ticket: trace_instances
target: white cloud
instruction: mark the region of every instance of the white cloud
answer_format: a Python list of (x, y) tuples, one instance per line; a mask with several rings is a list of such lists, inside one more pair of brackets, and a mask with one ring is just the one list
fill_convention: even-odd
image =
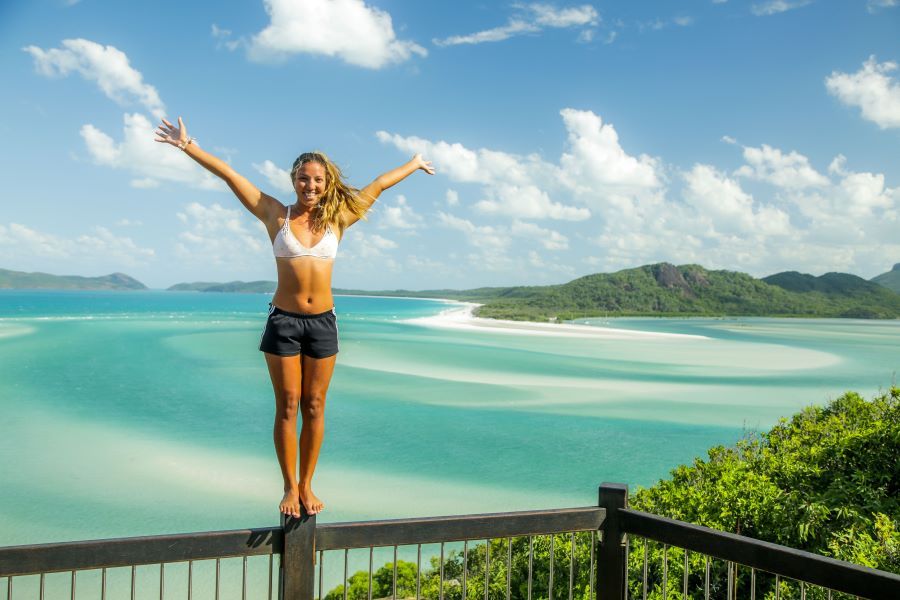
[[(545, 161), (538, 155), (521, 156), (488, 149), (471, 150), (459, 143), (435, 142), (414, 136), (406, 137), (381, 131), (376, 134), (382, 142), (391, 144), (407, 153), (420, 152), (434, 161), (440, 173), (457, 182), (482, 184), (483, 197), (474, 206), (480, 212), (523, 219), (544, 218), (576, 221), (590, 218), (592, 209), (614, 207), (619, 211), (633, 213), (633, 205), (639, 198), (657, 194), (662, 186), (659, 161), (646, 155), (631, 156), (621, 147), (616, 130), (611, 124), (604, 124), (599, 116), (590, 111), (583, 111), (567, 108), (560, 112), (568, 133), (567, 148), (556, 165)], [(589, 208), (568, 205), (552, 197), (557, 194), (567, 194)]]
[(751, 12), (757, 16), (767, 16), (784, 12), (805, 6), (811, 3), (813, 0), (797, 0), (793, 1), (785, 0), (771, 0), (769, 1), (751, 5)]
[(482, 212), (496, 214), (506, 214), (511, 218), (548, 218), (568, 220), (582, 220), (589, 217), (590, 213), (587, 209), (564, 205), (551, 199), (546, 191), (533, 184), (533, 177), (542, 178), (543, 174), (556, 170), (553, 166), (545, 163), (535, 155), (523, 157), (488, 149), (471, 150), (458, 143), (434, 142), (413, 136), (405, 137), (380, 131), (376, 135), (381, 142), (391, 144), (407, 153), (420, 152), (435, 163), (438, 172), (457, 182), (482, 184), (485, 197), (475, 205)]
[(7, 225), (0, 224), (0, 246), (3, 250), (4, 257), (18, 261), (31, 261), (47, 259), (57, 268), (61, 265), (73, 266), (88, 263), (112, 270), (144, 264), (153, 259), (156, 253), (153, 249), (140, 247), (129, 237), (117, 236), (104, 227), (96, 226), (88, 233), (78, 235), (73, 238), (42, 232), (18, 223), (11, 223)]
[(421, 226), (424, 222), (423, 218), (414, 211), (408, 204), (404, 195), (397, 196), (395, 204), (384, 203), (376, 209), (380, 215), (379, 228), (386, 229), (413, 230)]
[(251, 59), (261, 61), (277, 60), (298, 53), (315, 54), (336, 57), (352, 65), (374, 69), (408, 60), (415, 54), (426, 57), (427, 51), (416, 43), (397, 39), (389, 13), (367, 5), (361, 0), (265, 0), (265, 7), (270, 19), (270, 24), (254, 36), (249, 44), (248, 53)]
[(454, 206), (458, 205), (459, 201), (459, 195), (455, 190), (447, 189), (445, 199), (448, 206)]
[(568, 249), (568, 238), (556, 231), (540, 227), (534, 224), (516, 220), (511, 225), (510, 230), (513, 235), (521, 236), (529, 239), (533, 242), (538, 243), (548, 250), (563, 250)]
[(782, 153), (779, 149), (763, 144), (761, 148), (744, 147), (743, 157), (748, 164), (739, 168), (734, 174), (765, 181), (782, 188), (800, 188), (829, 185), (829, 180), (810, 166), (808, 158), (793, 151), (788, 154)]
[(594, 204), (621, 203), (643, 193), (651, 192), (660, 187), (659, 165), (656, 160), (646, 155), (632, 156), (626, 153), (620, 144), (617, 132), (611, 124), (604, 124), (599, 116), (590, 111), (582, 111), (569, 108), (561, 110), (561, 114), (568, 133), (568, 151), (560, 158), (561, 176), (567, 185)]
[(272, 261), (272, 252), (265, 228), (242, 209), (226, 208), (217, 203), (205, 205), (193, 201), (177, 214), (178, 219), (188, 227), (178, 234), (175, 249), (176, 256), (186, 264), (210, 265), (214, 267), (227, 267), (238, 270), (267, 265)]
[[(433, 40), (434, 45), (447, 46), (501, 41), (520, 35), (539, 32), (546, 28), (564, 28), (597, 26), (600, 16), (592, 5), (563, 8), (558, 8), (548, 4), (538, 3), (530, 4), (513, 4), (518, 13), (511, 17), (505, 25), (469, 34), (450, 36), (446, 38)], [(594, 35), (584, 30), (579, 37), (580, 41), (590, 41)]]
[(165, 113), (165, 107), (155, 88), (144, 82), (142, 74), (130, 66), (129, 59), (125, 53), (112, 46), (106, 46), (84, 39), (68, 39), (61, 43), (62, 47), (45, 50), (35, 46), (28, 46), (22, 49), (32, 55), (38, 72), (48, 77), (59, 76), (66, 76), (73, 72), (77, 72), (85, 79), (96, 83), (106, 96), (120, 104), (127, 105), (136, 102), (142, 104), (155, 118), (162, 118)]
[(510, 243), (509, 237), (504, 228), (487, 225), (476, 225), (470, 221), (444, 212), (438, 212), (440, 222), (450, 229), (460, 231), (466, 235), (470, 244), (475, 247), (482, 250), (488, 250), (492, 252), (503, 251)]
[(291, 183), (290, 171), (280, 168), (270, 160), (266, 160), (261, 164), (252, 163), (252, 167), (262, 174), (273, 188), (279, 192), (285, 194), (290, 194), (295, 192), (293, 185)]
[(900, 127), (900, 84), (889, 73), (897, 69), (897, 63), (891, 61), (878, 64), (874, 55), (865, 62), (860, 70), (851, 74), (834, 71), (825, 81), (827, 91), (847, 106), (855, 106), (861, 109), (863, 118), (876, 123), (882, 129)]
[(897, 7), (900, 3), (898, 0), (868, 0), (867, 4), (867, 8), (868, 12), (873, 14), (877, 12), (883, 8), (893, 8)]
[(91, 158), (97, 164), (127, 171), (136, 176), (131, 185), (141, 188), (154, 187), (160, 180), (173, 181), (187, 184), (200, 189), (224, 189), (224, 185), (216, 178), (171, 145), (155, 142), (154, 128), (144, 115), (137, 113), (124, 115), (123, 139), (117, 143), (108, 135), (91, 124), (84, 125), (80, 132)]
[(743, 191), (738, 183), (709, 165), (696, 164), (684, 177), (687, 184), (684, 194), (686, 201), (697, 210), (699, 218), (707, 220), (710, 226), (706, 235), (729, 234), (787, 234), (790, 230), (789, 218), (786, 213), (774, 207), (760, 205), (754, 201), (751, 195)]

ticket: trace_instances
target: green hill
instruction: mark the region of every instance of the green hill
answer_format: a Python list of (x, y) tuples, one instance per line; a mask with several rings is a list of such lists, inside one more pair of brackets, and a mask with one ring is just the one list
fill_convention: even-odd
[(900, 293), (900, 263), (898, 263), (893, 266), (892, 270), (872, 278), (871, 281), (889, 289), (897, 293)]
[(251, 293), (274, 293), (276, 286), (276, 282), (272, 281), (254, 281), (250, 282), (236, 281), (226, 283), (206, 282), (180, 283), (167, 288), (167, 291), (191, 291), (214, 292)]
[(37, 272), (23, 272), (0, 269), (0, 289), (67, 289), (90, 290), (140, 290), (147, 289), (144, 284), (123, 273), (115, 273), (99, 277), (65, 276), (60, 276)]
[(528, 320), (567, 319), (603, 315), (702, 316), (716, 315), (887, 318), (900, 318), (900, 297), (852, 275), (831, 274), (818, 278), (810, 276), (783, 274), (772, 276), (774, 283), (742, 273), (721, 270), (712, 271), (697, 265), (674, 266), (666, 262), (607, 274), (589, 275), (561, 285), (551, 286), (507, 288), (480, 308), (478, 314), (485, 317)]

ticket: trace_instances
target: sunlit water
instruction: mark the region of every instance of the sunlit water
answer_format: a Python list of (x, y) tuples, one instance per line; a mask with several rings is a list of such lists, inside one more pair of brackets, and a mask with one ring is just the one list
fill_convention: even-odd
[[(717, 444), (732, 443), (749, 430), (768, 427), (806, 404), (823, 403), (849, 389), (870, 395), (890, 385), (900, 362), (900, 321), (741, 319), (635, 319), (591, 320), (596, 327), (689, 334), (695, 337), (576, 338), (428, 328), (406, 321), (452, 308), (454, 304), (428, 300), (338, 297), (341, 353), (328, 398), (326, 436), (314, 488), (327, 505), (320, 522), (590, 505), (602, 480), (648, 485)], [(47, 292), (1, 291), (0, 296), (0, 477), (0, 545), (276, 525), (281, 482), (271, 443), (274, 403), (263, 359), (257, 348), (268, 302), (262, 295), (151, 292)]]

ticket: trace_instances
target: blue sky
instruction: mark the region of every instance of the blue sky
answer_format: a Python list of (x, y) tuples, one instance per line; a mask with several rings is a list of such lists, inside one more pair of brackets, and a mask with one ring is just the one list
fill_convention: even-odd
[(384, 194), (367, 220), (347, 231), (333, 277), (337, 287), (418, 289), (549, 283), (661, 261), (742, 271), (761, 276), (788, 269), (818, 274), (838, 270), (871, 277), (900, 262), (900, 8), (898, 0), (843, 1), (801, 0), (558, 3), (406, 2), (391, 0), (252, 0), (240, 3), (55, 1), (0, 4), (1, 161), (5, 183), (0, 208), (0, 268), (91, 276), (123, 271), (158, 289), (179, 282), (275, 279), (268, 236), (230, 193), (171, 147), (151, 142), (158, 116), (184, 116), (191, 134), (266, 191), (288, 203), (294, 201), (285, 171), (303, 150), (322, 149), (360, 186), (421, 150), (439, 170), (433, 178), (420, 173)]

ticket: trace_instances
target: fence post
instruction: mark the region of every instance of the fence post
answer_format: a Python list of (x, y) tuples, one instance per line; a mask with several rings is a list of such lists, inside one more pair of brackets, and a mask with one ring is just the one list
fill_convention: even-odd
[(597, 600), (625, 600), (627, 559), (625, 540), (618, 509), (627, 507), (627, 497), (628, 489), (626, 484), (603, 482), (599, 488), (599, 506), (606, 509), (606, 514), (602, 529), (602, 539), (597, 554), (597, 563), (595, 587), (597, 591)]
[(280, 599), (285, 600), (313, 600), (314, 596), (315, 568), (315, 538), (316, 516), (307, 514), (301, 506), (301, 518), (295, 518), (282, 515), (282, 525), (284, 533), (284, 548), (282, 558), (282, 580)]

